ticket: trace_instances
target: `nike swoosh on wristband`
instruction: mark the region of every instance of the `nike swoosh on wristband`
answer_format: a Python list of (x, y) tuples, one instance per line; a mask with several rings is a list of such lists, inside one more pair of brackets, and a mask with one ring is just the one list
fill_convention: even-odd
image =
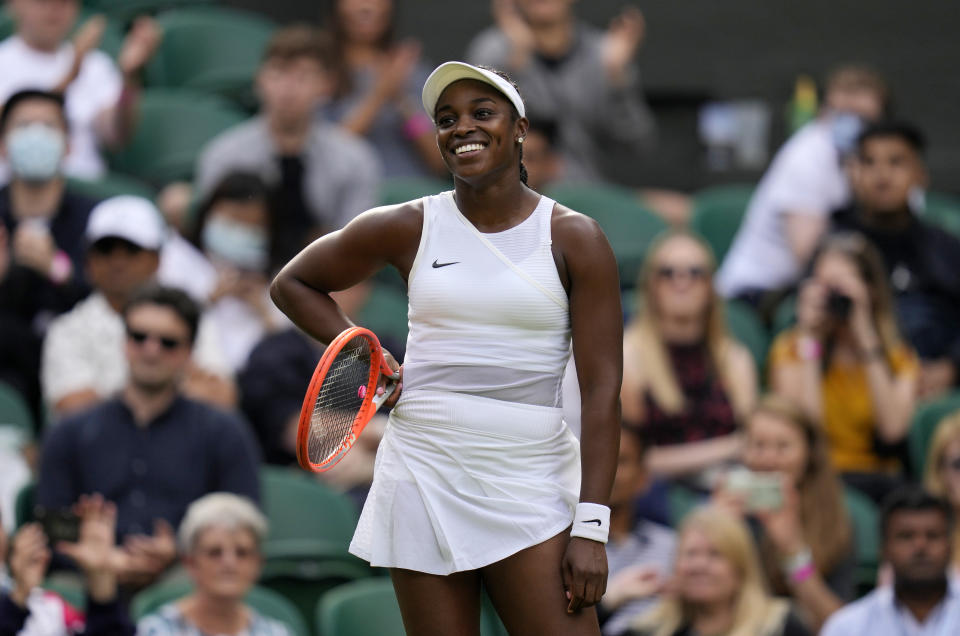
[(444, 267), (455, 264), (458, 264), (459, 262), (438, 263), (438, 259), (436, 259), (432, 264), (433, 269), (434, 268), (439, 268)]
[(586, 520), (582, 521), (582, 523), (587, 524), (592, 523), (596, 523), (596, 525), (601, 526), (603, 522), (599, 519), (592, 519), (590, 520)]

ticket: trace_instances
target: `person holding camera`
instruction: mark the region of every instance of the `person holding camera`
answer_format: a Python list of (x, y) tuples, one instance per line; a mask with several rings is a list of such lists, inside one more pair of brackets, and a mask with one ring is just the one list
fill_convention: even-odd
[(903, 340), (898, 329), (891, 294), (882, 263), (875, 249), (861, 234), (843, 233), (827, 237), (812, 262), (811, 275), (801, 286), (796, 305), (797, 324), (777, 337), (770, 351), (771, 386), (775, 392), (798, 403), (809, 417), (822, 422), (830, 447), (831, 462), (847, 484), (860, 490), (877, 502), (899, 485), (903, 447), (915, 406), (919, 368), (917, 356)]

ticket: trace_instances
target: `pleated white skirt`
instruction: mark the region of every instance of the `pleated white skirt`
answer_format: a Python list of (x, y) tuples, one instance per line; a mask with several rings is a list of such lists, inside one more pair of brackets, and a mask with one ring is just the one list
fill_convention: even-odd
[(391, 415), (377, 454), (374, 479), (349, 550), (374, 566), (403, 568), (438, 575), (481, 568), (555, 536), (570, 525), (580, 489), (580, 445), (561, 418), (561, 409), (514, 403), (456, 393), (418, 390), (404, 393)]

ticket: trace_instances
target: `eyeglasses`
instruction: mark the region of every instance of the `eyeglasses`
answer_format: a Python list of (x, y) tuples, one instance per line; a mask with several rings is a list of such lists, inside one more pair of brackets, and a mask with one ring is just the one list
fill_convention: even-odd
[(94, 242), (90, 247), (91, 251), (99, 255), (109, 255), (118, 249), (121, 249), (129, 255), (136, 255), (143, 251), (143, 248), (132, 242), (119, 237), (105, 237)]
[(136, 345), (141, 346), (151, 339), (157, 341), (165, 351), (173, 351), (185, 344), (182, 340), (175, 338), (133, 329), (127, 327), (127, 335)]
[(244, 547), (238, 547), (231, 549), (220, 546), (214, 546), (208, 548), (198, 549), (200, 555), (211, 560), (218, 560), (224, 558), (228, 553), (232, 553), (237, 560), (246, 560), (254, 557), (257, 553), (256, 549)]
[(667, 266), (661, 266), (656, 269), (656, 274), (659, 279), (664, 280), (675, 280), (679, 278), (688, 278), (692, 280), (705, 280), (708, 275), (708, 271), (706, 267), (700, 266), (681, 267)]

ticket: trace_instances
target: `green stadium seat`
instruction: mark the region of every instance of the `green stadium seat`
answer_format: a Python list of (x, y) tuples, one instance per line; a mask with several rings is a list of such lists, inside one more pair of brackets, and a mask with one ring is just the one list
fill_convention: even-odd
[(926, 208), (922, 217), (960, 238), (960, 198), (942, 193), (935, 193), (931, 192), (926, 195)]
[(160, 14), (157, 20), (164, 33), (164, 38), (156, 55), (146, 68), (145, 79), (148, 86), (192, 89), (199, 92), (212, 93), (228, 98), (250, 111), (256, 108), (253, 82), (265, 48), (276, 27), (272, 22), (258, 15), (224, 7), (208, 6), (174, 10)]
[(96, 200), (101, 200), (121, 195), (133, 195), (153, 200), (156, 194), (155, 189), (148, 184), (137, 179), (116, 173), (110, 173), (99, 179), (91, 180), (68, 178), (68, 187), (74, 192)]
[(183, 7), (214, 4), (218, 0), (84, 0), (84, 7), (92, 11), (102, 12), (121, 22), (126, 22), (140, 15), (151, 15), (164, 10)]
[(19, 442), (28, 442), (33, 440), (35, 436), (36, 426), (28, 405), (20, 393), (8, 384), (0, 382), (0, 427), (15, 431), (15, 435), (20, 438)]
[[(247, 594), (245, 602), (262, 615), (279, 621), (285, 624), (294, 636), (310, 636), (310, 631), (294, 605), (282, 596), (271, 590), (255, 585)], [(132, 600), (130, 606), (131, 617), (136, 621), (160, 609), (164, 605), (190, 594), (194, 586), (191, 581), (177, 580), (155, 584), (138, 593)]]
[(371, 330), (381, 339), (388, 339), (398, 344), (405, 344), (408, 333), (408, 300), (405, 291), (394, 286), (377, 282), (373, 284), (369, 297), (360, 311), (356, 323)]
[(295, 540), (323, 541), (329, 545), (332, 554), (346, 554), (359, 516), (355, 506), (349, 498), (330, 489), (306, 473), (293, 469), (265, 466), (260, 471), (263, 508), (270, 522), (270, 530), (266, 549), (269, 554), (270, 544), (277, 542)]
[(552, 198), (564, 205), (593, 218), (598, 222), (610, 242), (618, 262), (621, 288), (633, 287), (648, 246), (655, 236), (667, 229), (667, 224), (658, 216), (643, 206), (636, 194), (628, 189), (616, 186), (591, 184), (559, 186), (551, 188), (546, 193)]
[(216, 135), (246, 119), (245, 114), (221, 98), (183, 90), (153, 89), (144, 91), (140, 105), (139, 123), (133, 137), (125, 148), (110, 158), (112, 168), (158, 186), (177, 180), (192, 178), (195, 163), (202, 148)]
[(691, 228), (704, 237), (712, 249), (718, 263), (722, 262), (737, 232), (754, 191), (754, 185), (739, 184), (711, 187), (695, 194), (693, 210), (691, 218)]
[(728, 301), (725, 306), (727, 325), (735, 339), (747, 347), (755, 361), (759, 379), (763, 377), (768, 349), (770, 344), (770, 338), (761, 320), (751, 306), (739, 301)]
[(344, 584), (326, 593), (320, 600), (316, 609), (316, 636), (401, 636), (405, 634), (400, 611), (391, 581), (385, 578), (376, 578)]
[(16, 524), (18, 528), (25, 524), (33, 521), (35, 517), (34, 512), (34, 502), (36, 486), (35, 482), (29, 482), (23, 486), (17, 494), (15, 501), (14, 511)]
[(853, 540), (856, 562), (856, 577), (858, 588), (862, 593), (871, 589), (875, 586), (881, 545), (879, 524), (880, 516), (877, 506), (865, 495), (851, 488), (845, 488), (844, 497), (846, 507), (853, 525)]
[(686, 516), (698, 506), (706, 502), (706, 496), (680, 484), (674, 482), (669, 484), (669, 488), (667, 492), (669, 517), (672, 527), (679, 527)]
[(383, 180), (380, 188), (379, 201), (380, 205), (393, 205), (446, 191), (453, 188), (452, 180), (427, 177), (396, 177)]
[(922, 481), (930, 443), (937, 427), (941, 420), (953, 413), (960, 410), (960, 390), (945, 396), (919, 405), (915, 411), (908, 437), (908, 445), (911, 468), (917, 481)]

